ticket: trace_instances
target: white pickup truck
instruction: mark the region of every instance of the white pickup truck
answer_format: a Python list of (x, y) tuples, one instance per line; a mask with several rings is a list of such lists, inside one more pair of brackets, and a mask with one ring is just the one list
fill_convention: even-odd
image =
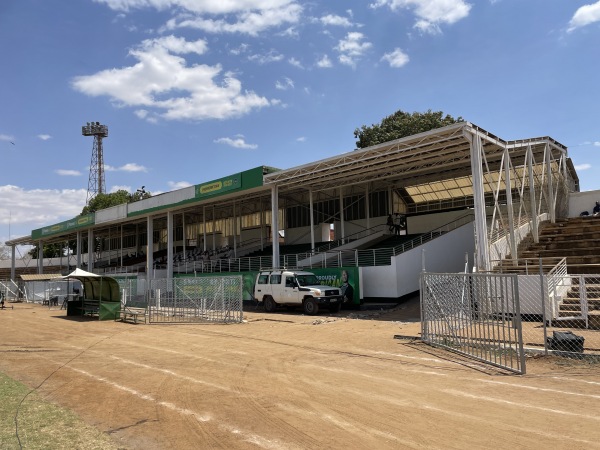
[(305, 271), (281, 269), (259, 271), (254, 289), (254, 298), (263, 305), (266, 312), (274, 312), (279, 305), (292, 306), (302, 306), (304, 313), (310, 315), (316, 315), (321, 307), (325, 307), (334, 314), (340, 311), (343, 300), (341, 289), (320, 284), (315, 274)]

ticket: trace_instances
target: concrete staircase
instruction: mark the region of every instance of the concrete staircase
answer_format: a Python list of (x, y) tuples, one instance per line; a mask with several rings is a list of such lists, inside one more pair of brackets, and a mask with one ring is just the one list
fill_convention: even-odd
[[(542, 258), (542, 266), (545, 273), (549, 272), (561, 259), (566, 258), (567, 273), (571, 275), (582, 275), (587, 276), (585, 280), (588, 315), (588, 328), (593, 329), (600, 329), (600, 217), (593, 217), (590, 216), (558, 220), (553, 224), (547, 222), (539, 229), (539, 243), (534, 243), (532, 237), (528, 236), (519, 246), (519, 259), (516, 265), (509, 256), (496, 267), (495, 271), (506, 273), (539, 273), (539, 259)], [(571, 282), (571, 287), (561, 303), (558, 313), (558, 317), (565, 318), (557, 320), (557, 325), (584, 329), (586, 325), (584, 320), (576, 318), (582, 315), (580, 300), (581, 291), (578, 277), (572, 277)]]
[(589, 217), (573, 218), (558, 220), (553, 224), (546, 222), (540, 225), (539, 242), (535, 244), (530, 234), (519, 245), (518, 250), (519, 258), (516, 265), (512, 260), (510, 255), (501, 261), (494, 271), (506, 273), (539, 273), (539, 258), (542, 258), (544, 272), (551, 270), (562, 258), (566, 258), (568, 273), (575, 274), (600, 274), (600, 217)]

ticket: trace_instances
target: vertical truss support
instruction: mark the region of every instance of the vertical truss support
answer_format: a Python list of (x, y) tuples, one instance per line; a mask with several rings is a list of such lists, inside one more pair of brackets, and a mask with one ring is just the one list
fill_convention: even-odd
[(483, 179), (483, 167), (482, 158), (483, 146), (480, 136), (465, 130), (465, 138), (470, 142), (471, 165), (471, 169), (473, 180), (473, 189), (475, 216), (475, 263), (478, 271), (488, 271), (490, 267), (489, 249), (487, 231), (486, 213), (484, 192)]

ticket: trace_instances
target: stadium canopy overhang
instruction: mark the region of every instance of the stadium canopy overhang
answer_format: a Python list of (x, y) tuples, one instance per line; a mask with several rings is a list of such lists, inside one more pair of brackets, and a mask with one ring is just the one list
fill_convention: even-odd
[[(557, 192), (561, 190), (578, 190), (578, 178), (565, 146), (549, 137), (509, 141), (504, 140), (469, 122), (461, 122), (455, 124), (362, 149), (358, 149), (321, 160), (284, 170), (262, 166), (262, 181), (245, 190), (226, 192), (218, 198), (195, 198), (163, 205), (159, 211), (152, 206), (160, 199), (152, 198), (132, 204), (139, 212), (110, 222), (99, 223), (89, 226), (97, 236), (115, 226), (129, 226), (143, 223), (150, 217), (158, 217), (174, 213), (203, 215), (212, 208), (222, 208), (222, 215), (243, 207), (245, 213), (258, 210), (279, 197), (295, 197), (305, 199), (308, 192), (312, 194), (339, 192), (351, 189), (379, 190), (388, 188), (401, 189), (412, 204), (423, 204), (467, 197), (473, 209), (478, 209), (477, 232), (480, 240), (493, 232), (486, 222), (486, 202), (492, 198), (494, 210), (499, 210), (500, 202), (506, 203), (512, 192), (523, 193), (537, 183), (537, 196), (531, 196), (525, 201), (537, 204), (544, 201), (546, 208), (536, 207), (536, 216), (542, 208), (553, 213), (557, 206)], [(73, 232), (56, 233), (43, 241), (49, 243), (73, 238)], [(8, 245), (34, 244), (40, 242), (30, 236), (8, 241)], [(491, 223), (504, 227), (515, 227), (515, 223), (502, 223), (502, 214), (492, 217)], [(480, 254), (478, 264), (482, 267), (488, 266), (490, 255)], [(557, 173), (571, 184), (567, 188), (552, 179)], [(183, 191), (173, 191), (173, 196), (180, 195)], [(484, 239), (478, 246), (487, 245)]]

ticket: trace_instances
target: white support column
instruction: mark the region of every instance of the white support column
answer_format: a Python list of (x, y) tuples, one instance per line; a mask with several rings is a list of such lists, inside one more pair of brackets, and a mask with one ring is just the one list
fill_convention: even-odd
[(185, 259), (187, 260), (186, 238), (186, 229), (185, 218), (185, 214), (186, 213), (182, 212), (182, 228), (183, 248), (183, 254)]
[(108, 234), (108, 263), (110, 266), (111, 262), (112, 254), (111, 235), (111, 229), (109, 225)]
[(123, 236), (123, 224), (120, 224), (120, 266), (123, 267), (123, 243), (124, 245)]
[(215, 207), (213, 204), (212, 213), (212, 226), (213, 224), (212, 231), (212, 250), (214, 251), (216, 248), (216, 241), (215, 243), (216, 235), (216, 231), (215, 212)]
[(508, 148), (504, 148), (504, 159), (505, 163), (504, 167), (505, 171), (505, 190), (507, 201), (507, 208), (509, 232), (511, 255), (513, 263), (516, 264), (518, 258), (515, 232), (514, 213), (512, 194), (512, 185), (510, 168), (511, 164)]
[(206, 229), (207, 225), (206, 214), (206, 206), (203, 206), (203, 251), (206, 251), (207, 249), (206, 243), (207, 237), (207, 233)]
[(265, 228), (265, 214), (263, 202), (262, 198), (261, 196), (260, 203), (260, 220), (260, 247), (261, 251), (264, 250)]
[(273, 260), (272, 263), (274, 268), (279, 268), (280, 264), (279, 259), (280, 259), (279, 244), (279, 220), (278, 191), (278, 185), (273, 185), (271, 189), (271, 213), (272, 241), (273, 247), (272, 256)]
[(92, 272), (94, 267), (94, 254), (95, 250), (94, 233), (92, 228), (88, 229), (88, 254), (87, 271)]
[(238, 219), (236, 207), (236, 203), (234, 200), (233, 205), (233, 241), (234, 255), (237, 255), (237, 237), (238, 223)]
[(76, 236), (76, 245), (77, 249), (76, 262), (76, 268), (81, 268), (82, 251), (82, 238), (81, 231), (77, 231)]
[(476, 259), (475, 263), (478, 271), (486, 271), (490, 269), (488, 242), (486, 216), (485, 202), (483, 182), (482, 147), (481, 139), (479, 136), (470, 134), (469, 132), (465, 132), (464, 136), (470, 142), (471, 164), (471, 168), (473, 180), (473, 190), (475, 217), (475, 253)]
[(532, 233), (535, 244), (539, 242), (539, 236), (538, 217), (536, 203), (535, 182), (533, 168), (533, 155), (531, 145), (529, 145), (527, 151), (527, 166), (529, 182), (530, 204), (530, 210), (532, 225)]
[(39, 239), (38, 244), (38, 274), (43, 274), (43, 241)]
[(553, 180), (551, 162), (551, 152), (550, 148), (548, 144), (546, 144), (545, 149), (546, 163), (548, 190), (548, 198), (550, 219), (551, 223), (555, 223), (556, 219), (555, 208), (555, 202), (553, 184)]
[(173, 260), (174, 254), (173, 250), (174, 246), (173, 233), (173, 215), (172, 211), (168, 211), (167, 214), (167, 279), (171, 280), (173, 277)]
[(365, 185), (365, 202), (366, 226), (367, 230), (370, 230), (371, 226), (370, 217), (370, 198), (369, 185), (367, 182)]
[(153, 217), (149, 216), (147, 219), (147, 226), (146, 224), (147, 232), (147, 238), (146, 261), (146, 270), (147, 282), (150, 282), (150, 280), (154, 279), (154, 265), (153, 252), (154, 247), (153, 236), (154, 238), (153, 229)]
[(11, 247), (11, 279), (14, 283), (16, 279), (16, 245), (13, 244)]
[(344, 243), (345, 237), (345, 233), (344, 212), (343, 192), (343, 188), (341, 186), (339, 189), (340, 216), (340, 228), (342, 243)]
[(311, 187), (309, 190), (309, 212), (310, 228), (311, 246), (311, 250), (314, 251), (315, 247), (315, 241), (314, 218), (314, 211), (313, 192)]

